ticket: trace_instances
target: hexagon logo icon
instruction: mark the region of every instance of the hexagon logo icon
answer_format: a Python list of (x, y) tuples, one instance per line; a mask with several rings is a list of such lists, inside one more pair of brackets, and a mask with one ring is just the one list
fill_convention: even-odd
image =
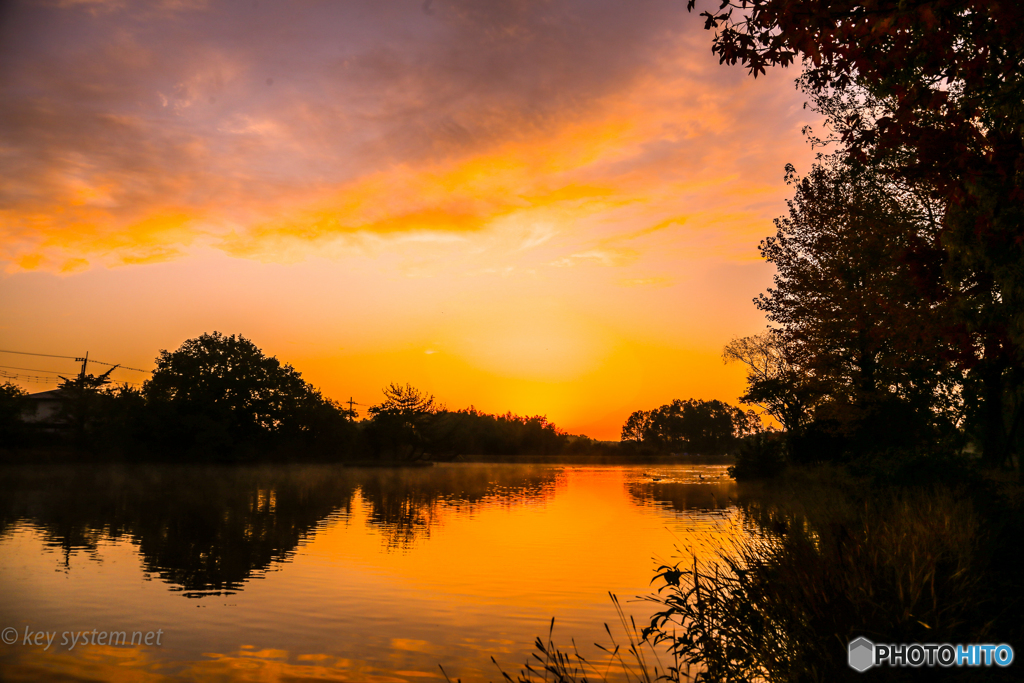
[(862, 636), (848, 643), (848, 662), (850, 667), (859, 672), (864, 672), (873, 666), (874, 654), (874, 644)]

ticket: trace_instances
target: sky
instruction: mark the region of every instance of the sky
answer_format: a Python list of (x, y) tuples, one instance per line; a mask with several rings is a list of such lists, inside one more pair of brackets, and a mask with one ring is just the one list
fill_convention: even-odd
[[(771, 284), (772, 271), (756, 251), (792, 193), (783, 181), (786, 162), (807, 171), (814, 157), (800, 130), (821, 124), (794, 86), (793, 68), (753, 79), (739, 66), (719, 65), (698, 13), (687, 14), (684, 0), (147, 0), (44, 0), (0, 3), (0, 350), (91, 358), (149, 371), (158, 353), (208, 331), (242, 335), (297, 370), (330, 398), (372, 406), (388, 383), (410, 383), (433, 394), (449, 408), (546, 416), (564, 430), (615, 440), (630, 412), (688, 398), (739, 401), (745, 373), (720, 359), (723, 345), (766, 326), (751, 300)], [(56, 374), (76, 371), (73, 360), (0, 353), (0, 373), (32, 392), (53, 388)], [(117, 369), (112, 378), (139, 384), (146, 373)]]

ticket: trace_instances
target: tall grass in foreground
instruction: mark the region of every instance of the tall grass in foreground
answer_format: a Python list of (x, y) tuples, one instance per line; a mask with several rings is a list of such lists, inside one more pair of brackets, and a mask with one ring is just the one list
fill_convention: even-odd
[[(878, 680), (1019, 680), (1019, 665), (1008, 668), (880, 668), (861, 675), (847, 665), (847, 644), (860, 635), (879, 643), (954, 643), (1015, 642), (1022, 632), (1017, 611), (1021, 604), (1019, 565), (1009, 566), (1001, 550), (1009, 537), (992, 538), (999, 525), (977, 512), (971, 498), (947, 487), (887, 488), (874, 491), (847, 477), (826, 472), (795, 483), (802, 491), (773, 504), (771, 491), (744, 506), (745, 515), (759, 531), (730, 547), (720, 548), (716, 560), (702, 563), (693, 557), (657, 570), (658, 591), (647, 598), (657, 609), (648, 626), (639, 632), (615, 602), (630, 646), (602, 648), (612, 656), (603, 670), (584, 659), (574, 647), (568, 653), (538, 638), (534, 658), (515, 679), (501, 671), (509, 683), (607, 681), (693, 681), (697, 683), (820, 682)], [(1019, 527), (1019, 510), (1012, 506), (1007, 513)], [(658, 653), (672, 660), (670, 667), (660, 666)]]
[[(982, 584), (984, 569), (980, 560), (978, 524), (969, 501), (958, 499), (945, 490), (907, 492), (861, 503), (850, 518), (837, 518), (832, 509), (816, 511), (818, 518), (773, 519), (777, 533), (747, 539), (712, 563), (660, 567), (661, 588), (652, 600), (661, 607), (642, 634), (651, 642), (666, 645), (675, 656), (700, 670), (694, 680), (739, 682), (770, 681), (805, 682), (855, 680), (860, 675), (847, 666), (847, 642), (861, 635), (882, 643), (925, 642), (989, 642), (996, 614)], [(929, 668), (873, 670), (871, 674), (891, 680), (931, 679), (963, 673)]]
[[(554, 683), (602, 683), (610, 681), (624, 681), (628, 683), (653, 683), (666, 680), (679, 680), (676, 673), (681, 663), (671, 653), (667, 653), (672, 660), (672, 665), (666, 668), (661, 663), (653, 643), (644, 639), (633, 618), (626, 616), (616, 595), (609, 593), (626, 639), (627, 646), (618, 645), (610, 627), (605, 623), (605, 629), (609, 638), (609, 645), (594, 644), (607, 655), (602, 661), (590, 660), (581, 655), (573, 639), (571, 652), (561, 650), (554, 644), (553, 635), (555, 619), (552, 619), (546, 641), (538, 636), (534, 644), (536, 652), (514, 678), (502, 669), (496, 659), (491, 658), (503, 679), (511, 683), (532, 683), (536, 681), (550, 681)], [(446, 681), (452, 682), (441, 666)]]

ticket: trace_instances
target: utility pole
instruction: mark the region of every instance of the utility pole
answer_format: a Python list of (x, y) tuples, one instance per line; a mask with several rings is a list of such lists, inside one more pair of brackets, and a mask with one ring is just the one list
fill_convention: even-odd
[(82, 362), (82, 366), (79, 378), (83, 383), (85, 378), (88, 360), (88, 350), (84, 358), (75, 358), (76, 361)]
[(354, 419), (355, 413), (353, 408), (354, 402), (354, 397), (350, 396), (350, 401), (349, 399), (348, 403), (350, 407), (349, 413), (353, 416)]

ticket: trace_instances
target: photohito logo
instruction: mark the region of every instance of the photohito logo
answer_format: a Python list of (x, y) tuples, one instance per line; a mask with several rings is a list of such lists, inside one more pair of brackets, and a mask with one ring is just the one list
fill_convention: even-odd
[(876, 644), (862, 636), (850, 641), (848, 648), (848, 662), (850, 667), (859, 672), (863, 672), (875, 666), (887, 665), (899, 667), (940, 666), (944, 667), (957, 666), (1008, 666), (1013, 662), (1014, 654), (1012, 647), (1006, 644), (988, 644), (954, 645), (946, 643), (942, 644)]
[(849, 643), (848, 650), (848, 660), (850, 667), (860, 672), (866, 671), (874, 664), (874, 644), (865, 638), (859, 637)]

